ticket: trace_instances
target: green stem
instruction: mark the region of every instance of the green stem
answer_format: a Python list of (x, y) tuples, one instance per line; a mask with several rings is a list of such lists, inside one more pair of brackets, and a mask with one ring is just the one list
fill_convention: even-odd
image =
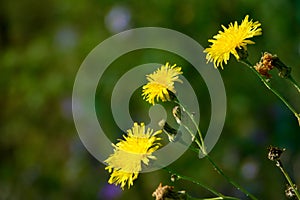
[(230, 197), (229, 197), (225, 196), (227, 197), (222, 197), (208, 198), (203, 198), (199, 200), (240, 200), (238, 198)]
[[(256, 200), (258, 199), (251, 194), (245, 189), (238, 184), (236, 183), (225, 174), (211, 158), (207, 153), (205, 156), (210, 162), (214, 167), (220, 175), (221, 175), (231, 184), (237, 189), (244, 193), (247, 196), (254, 200)], [(197, 153), (199, 153), (199, 149), (197, 149), (193, 147), (189, 147), (189, 149)], [(200, 144), (196, 142), (198, 145)], [(198, 139), (194, 140), (197, 141), (197, 140)], [(188, 127), (187, 129), (189, 130)]]
[(268, 89), (278, 97), (289, 109), (295, 116), (298, 120), (299, 125), (300, 127), (300, 113), (297, 113), (297, 112), (287, 101), (283, 96), (273, 88), (271, 86), (262, 75), (260, 75), (250, 62), (247, 60), (240, 60), (238, 61), (244, 64), (250, 68), (260, 79)]
[(300, 195), (297, 189), (291, 179), (287, 173), (284, 169), (282, 164), (280, 160), (278, 160), (276, 164), (276, 166), (278, 166), (281, 171), (284, 175), (289, 184), (293, 189), (298, 199), (300, 200)]
[[(195, 138), (196, 145), (197, 144), (202, 152), (214, 167), (220, 175), (221, 175), (231, 184), (236, 188), (252, 199), (256, 200), (258, 198), (256, 198), (246, 190), (232, 180), (227, 176), (224, 173), (217, 165), (208, 155), (205, 149), (204, 143), (201, 132), (199, 127), (195, 121), (192, 115), (178, 102), (175, 103), (177, 103), (183, 108), (185, 113), (187, 113), (189, 117), (193, 122), (194, 125), (197, 129), (197, 131), (200, 136), (201, 143)], [(181, 123), (190, 134), (192, 137), (194, 136), (192, 132), (185, 124)], [(196, 150), (192, 149), (190, 150), (194, 151)]]
[[(197, 130), (197, 132), (199, 136), (201, 144), (197, 143), (197, 139), (196, 142), (204, 155), (207, 155), (206, 149), (204, 144), (204, 140), (201, 132), (199, 127), (194, 118), (192, 114), (189, 113), (186, 109), (180, 102), (176, 101), (176, 103), (181, 106), (183, 110), (188, 116), (191, 120), (193, 124)], [(189, 132), (191, 132), (189, 128), (184, 125), (186, 129), (188, 129)]]
[[(207, 154), (206, 157), (214, 167), (220, 175), (221, 175), (231, 184), (236, 188), (252, 199), (258, 199), (251, 194), (245, 189), (240, 186), (240, 185), (236, 183), (227, 176), (225, 174), (217, 165)], [(199, 153), (199, 150), (193, 147), (189, 147), (190, 150), (195, 152), (198, 153)]]
[(219, 197), (216, 198), (221, 199), (227, 199), (238, 200), (237, 198), (233, 197), (229, 197), (222, 194), (207, 186), (192, 178), (187, 176), (180, 175), (179, 173), (175, 172), (172, 170), (166, 167), (162, 169), (165, 169), (163, 170), (169, 171), (167, 172), (178, 177), (178, 179), (180, 179), (188, 181), (200, 186), (209, 191), (213, 194)]
[(299, 85), (292, 76), (293, 75), (289, 75), (287, 78), (291, 83), (298, 91), (300, 94), (300, 86)]
[(206, 198), (195, 198), (188, 195), (188, 199), (195, 200), (240, 200), (238, 198), (225, 196), (226, 197), (220, 197)]
[[(256, 198), (245, 189), (240, 186), (240, 185), (236, 183), (227, 176), (226, 175), (208, 155), (206, 155), (206, 157), (214, 167), (220, 175), (221, 175), (231, 184), (236, 188), (252, 199), (258, 199)], [(197, 149), (193, 147), (189, 147), (190, 150), (195, 152), (198, 153), (199, 153), (199, 149)]]
[(182, 124), (184, 128), (188, 131), (191, 136), (193, 141), (195, 141), (198, 146), (200, 147), (201, 151), (203, 151), (202, 146), (195, 136), (192, 132), (186, 125)]
[(226, 175), (224, 173), (217, 165), (210, 157), (211, 156), (206, 155), (206, 157), (214, 167), (220, 175), (221, 175), (231, 184), (236, 188), (242, 192), (248, 197), (254, 200), (256, 200), (258, 199), (251, 194), (245, 189), (238, 184), (236, 183)]
[(172, 174), (173, 176), (173, 174), (179, 178), (180, 179), (188, 181), (200, 186), (209, 191), (217, 196), (224, 197), (224, 195), (205, 185), (190, 177), (181, 175), (166, 167), (164, 168), (162, 168), (168, 171), (168, 173)]

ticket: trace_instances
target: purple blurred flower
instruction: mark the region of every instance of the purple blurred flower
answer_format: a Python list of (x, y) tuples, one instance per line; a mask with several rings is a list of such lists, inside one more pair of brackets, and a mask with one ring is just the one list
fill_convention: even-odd
[(99, 193), (99, 199), (102, 200), (114, 200), (118, 198), (121, 194), (122, 192), (121, 188), (112, 184), (107, 184), (103, 187), (102, 187), (101, 191)]

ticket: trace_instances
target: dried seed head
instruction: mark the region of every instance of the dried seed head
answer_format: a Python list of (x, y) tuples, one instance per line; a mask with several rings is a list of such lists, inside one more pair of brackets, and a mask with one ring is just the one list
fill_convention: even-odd
[(257, 71), (262, 75), (268, 77), (266, 78), (271, 78), (271, 74), (270, 76), (269, 71), (271, 71), (274, 67), (273, 63), (273, 59), (276, 57), (277, 59), (277, 56), (273, 56), (273, 55), (267, 52), (265, 52), (261, 58), (260, 62), (258, 63), (254, 66)]
[(262, 57), (261, 60), (262, 64), (271, 70), (272, 69), (274, 68), (273, 64), (273, 60), (278, 58), (277, 57), (275, 54), (274, 56), (271, 54), (267, 52), (265, 52)]
[(257, 63), (254, 67), (260, 74), (267, 77), (267, 78), (271, 78), (271, 75), (269, 73), (270, 69), (266, 67), (266, 66), (261, 63), (263, 62), (258, 62), (260, 63)]
[[(286, 188), (285, 193), (285, 194), (287, 198), (292, 199), (296, 199), (296, 194), (293, 188), (294, 187), (289, 186), (291, 185), (286, 185), (287, 190)], [(295, 184), (294, 186), (297, 191), (297, 188)]]
[(275, 147), (269, 146), (271, 147), (268, 147), (269, 152), (268, 153), (268, 159), (272, 161), (277, 161), (279, 160), (281, 155), (285, 150), (285, 148), (281, 149), (282, 148)]
[(276, 68), (279, 70), (279, 74), (278, 74), (281, 78), (285, 78), (289, 77), (291, 72), (291, 68), (285, 65), (277, 56), (278, 55), (273, 55), (267, 52), (265, 52), (261, 58), (260, 62), (256, 64), (255, 69), (262, 75), (268, 77), (266, 78), (271, 78), (271, 76), (268, 72), (274, 68)]
[(156, 190), (152, 193), (152, 196), (156, 198), (156, 200), (186, 200), (187, 198), (186, 192), (184, 191), (175, 191), (173, 186), (167, 186), (169, 185), (162, 186), (162, 183), (160, 183)]

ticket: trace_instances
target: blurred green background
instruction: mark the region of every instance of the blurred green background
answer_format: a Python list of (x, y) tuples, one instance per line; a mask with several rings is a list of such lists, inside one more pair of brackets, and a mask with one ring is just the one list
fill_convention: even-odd
[[(277, 54), (285, 63), (293, 68), (292, 72), (296, 80), (300, 81), (300, 0), (253, 0), (203, 1), (189, 0), (185, 1), (169, 0), (134, 1), (90, 0), (41, 1), (27, 0), (23, 1), (0, 1), (0, 92), (0, 199), (92, 199), (111, 200), (116, 199), (148, 200), (159, 183), (174, 185), (177, 190), (184, 190), (196, 197), (213, 197), (210, 193), (188, 182), (182, 181), (171, 183), (169, 176), (164, 170), (140, 175), (131, 189), (122, 192), (116, 187), (107, 184), (109, 175), (104, 166), (89, 154), (79, 139), (72, 118), (72, 89), (74, 80), (81, 63), (90, 51), (103, 40), (117, 33), (130, 28), (153, 26), (169, 28), (179, 31), (195, 39), (205, 48), (210, 44), (206, 41), (218, 32), (221, 24), (225, 25), (236, 20), (240, 23), (246, 14), (262, 23), (263, 35), (253, 39), (257, 44), (248, 46), (251, 62), (256, 63), (264, 50)], [(288, 148), (283, 157), (283, 163), (300, 188), (300, 130), (294, 115), (245, 67), (231, 59), (221, 72), (227, 92), (228, 108), (226, 122), (222, 135), (211, 154), (228, 175), (261, 199), (284, 199), (285, 180), (283, 176), (271, 161), (266, 159), (267, 152), (266, 148), (270, 145)], [(165, 52), (145, 50), (136, 52), (122, 57), (115, 62), (102, 81), (103, 90), (98, 90), (96, 102), (100, 109), (98, 115), (99, 119), (111, 133), (113, 142), (122, 135), (114, 123), (109, 109), (111, 91), (118, 78), (131, 67), (141, 64), (152, 62), (164, 63), (173, 60), (183, 67), (184, 74), (193, 74), (184, 61)], [(243, 195), (226, 182), (221, 176), (217, 174), (206, 160), (196, 160), (196, 155), (187, 151), (182, 157), (170, 166), (183, 174), (193, 177), (225, 194), (247, 199)], [(192, 81), (201, 103), (201, 127), (205, 130), (209, 122), (209, 96), (203, 81), (196, 77)], [(285, 80), (280, 80), (274, 71), (274, 86), (287, 97), (290, 103), (300, 110), (299, 95)], [(140, 100), (132, 100), (132, 116), (144, 115), (149, 107)]]

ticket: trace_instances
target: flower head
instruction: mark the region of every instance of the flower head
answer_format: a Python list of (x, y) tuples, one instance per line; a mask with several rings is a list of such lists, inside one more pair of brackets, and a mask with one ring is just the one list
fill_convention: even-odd
[(294, 188), (293, 187), (290, 185), (286, 185), (287, 190), (286, 188), (285, 193), (285, 194), (288, 199), (296, 199), (296, 196), (297, 198), (295, 191), (295, 190), (293, 189), (295, 188), (297, 191), (297, 187), (294, 183), (294, 186), (293, 184)]
[(271, 147), (268, 147), (269, 152), (268, 153), (268, 159), (272, 161), (277, 161), (279, 160), (281, 155), (285, 150), (285, 148), (282, 149), (277, 147), (269, 146)]
[(282, 78), (287, 78), (290, 76), (292, 68), (287, 66), (276, 56), (278, 55), (273, 55), (267, 52), (265, 52), (261, 58), (260, 62), (256, 64), (255, 69), (262, 75), (268, 77), (266, 78), (271, 78), (271, 75), (267, 73), (273, 69), (273, 68), (277, 68), (279, 70), (279, 74), (278, 75)]
[(142, 163), (148, 165), (150, 159), (155, 159), (157, 158), (151, 154), (158, 149), (160, 145), (157, 141), (161, 139), (156, 136), (162, 132), (160, 131), (153, 132), (153, 130), (148, 128), (146, 132), (144, 123), (139, 124), (135, 123), (132, 129), (127, 130), (127, 136), (122, 136), (124, 137), (123, 141), (122, 138), (114, 147), (114, 153), (109, 156), (110, 157), (104, 161), (109, 165), (105, 169), (111, 173), (111, 176), (107, 183), (118, 185), (123, 189), (127, 182), (129, 188), (133, 185), (133, 181), (137, 178), (139, 173), (142, 169)]
[(238, 59), (240, 59), (240, 56), (237, 51), (239, 49), (246, 49), (247, 44), (254, 44), (254, 42), (248, 39), (256, 36), (261, 35), (263, 29), (259, 28), (261, 24), (257, 21), (252, 23), (252, 20), (248, 21), (248, 14), (239, 26), (236, 20), (234, 24), (230, 23), (228, 28), (222, 25), (223, 31), (219, 31), (219, 33), (213, 37), (214, 39), (207, 40), (212, 43), (209, 48), (205, 48), (204, 52), (207, 53), (206, 58), (209, 63), (213, 61), (216, 68), (220, 65), (223, 70), (223, 61), (226, 65), (231, 53)]
[(155, 197), (156, 199), (157, 200), (168, 200), (166, 199), (173, 200), (186, 200), (187, 198), (187, 196), (186, 191), (176, 191), (173, 186), (167, 186), (169, 185), (162, 186), (162, 183), (160, 183), (156, 190), (152, 193), (152, 197)]
[(161, 68), (157, 69), (154, 73), (147, 75), (147, 79), (149, 82), (145, 85), (143, 87), (143, 95), (142, 93), (143, 98), (151, 104), (155, 105), (155, 98), (157, 102), (159, 99), (164, 102), (165, 101), (170, 101), (172, 96), (172, 94), (176, 93), (175, 89), (174, 88), (174, 83), (175, 81), (179, 82), (183, 82), (180, 80), (178, 75), (182, 74), (181, 67), (176, 67), (176, 63), (172, 66), (170, 66), (168, 62), (166, 65), (162, 65)]

